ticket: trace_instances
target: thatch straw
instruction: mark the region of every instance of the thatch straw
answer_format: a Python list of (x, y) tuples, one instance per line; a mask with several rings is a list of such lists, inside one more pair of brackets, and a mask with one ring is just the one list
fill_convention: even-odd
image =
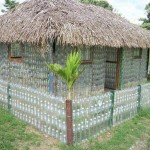
[(130, 23), (126, 20), (115, 14), (109, 11), (97, 6), (81, 4), (75, 0), (29, 0), (19, 5), (13, 10), (6, 14), (0, 17), (0, 42), (13, 42), (17, 41), (21, 42), (39, 43), (46, 43), (51, 40), (52, 41), (55, 39), (59, 44), (82, 45), (91, 45), (117, 47), (135, 47), (150, 48), (150, 32), (137, 26)]

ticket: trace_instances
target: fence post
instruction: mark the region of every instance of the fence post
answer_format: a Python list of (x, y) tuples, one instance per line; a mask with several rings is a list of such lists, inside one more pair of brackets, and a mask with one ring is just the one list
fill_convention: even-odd
[(139, 112), (141, 108), (141, 85), (138, 85), (138, 104), (137, 111), (139, 114)]
[(110, 114), (110, 118), (109, 125), (111, 129), (113, 125), (113, 121), (114, 107), (114, 103), (115, 95), (115, 91), (112, 91), (111, 100), (111, 107)]
[(72, 100), (66, 100), (66, 121), (67, 135), (67, 144), (69, 145), (73, 145), (73, 129), (72, 114)]
[(8, 83), (7, 88), (7, 101), (8, 105), (7, 103), (8, 111), (10, 111), (11, 107), (10, 101), (11, 97), (10, 92), (10, 85)]

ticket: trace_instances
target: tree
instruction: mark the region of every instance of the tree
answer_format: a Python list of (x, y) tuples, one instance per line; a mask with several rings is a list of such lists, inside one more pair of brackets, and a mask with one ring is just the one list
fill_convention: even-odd
[(71, 53), (73, 52), (71, 52), (67, 59), (66, 63), (66, 67), (62, 68), (63, 67), (59, 64), (52, 64), (48, 65), (49, 69), (53, 72), (57, 74), (59, 76), (65, 81), (68, 88), (68, 99), (71, 100), (71, 95), (74, 84), (77, 80), (84, 70), (78, 71), (79, 68), (81, 64), (81, 54), (78, 52)]
[(105, 0), (80, 0), (82, 3), (91, 4), (102, 7), (109, 10), (113, 11), (113, 9), (112, 5), (111, 5)]
[(147, 18), (141, 18), (140, 21), (143, 21), (143, 24), (141, 25), (142, 27), (147, 29), (150, 30), (150, 3), (148, 3), (145, 8), (147, 14)]
[(5, 6), (6, 10), (3, 9), (0, 11), (5, 12), (6, 12), (16, 7), (16, 5), (20, 4), (17, 2), (15, 1), (17, 0), (5, 0), (4, 8)]

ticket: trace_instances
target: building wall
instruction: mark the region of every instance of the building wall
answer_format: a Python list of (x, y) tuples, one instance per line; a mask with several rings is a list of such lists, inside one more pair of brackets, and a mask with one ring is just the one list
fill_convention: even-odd
[(128, 87), (135, 86), (146, 81), (147, 75), (146, 77), (147, 73), (147, 52), (149, 52), (145, 49), (142, 50), (142, 55), (141, 59), (134, 59), (133, 56), (133, 49), (124, 48), (123, 60), (122, 71), (123, 69), (122, 76), (122, 88), (126, 88)]
[(105, 88), (112, 89), (116, 89), (116, 83), (117, 67), (117, 53), (118, 49), (116, 48), (107, 48), (106, 53), (106, 66), (105, 70), (106, 68), (105, 73)]
[(51, 61), (51, 57), (50, 48), (47, 49), (47, 51), (44, 56), (43, 58), (41, 53), (37, 51), (37, 49), (30, 45), (25, 44), (24, 46), (24, 50), (22, 54), (23, 56), (23, 63), (9, 62), (8, 59), (8, 54), (7, 50), (8, 50), (7, 46), (4, 44), (0, 44), (0, 79), (7, 80), (12, 83), (14, 83), (27, 87), (35, 89), (39, 89), (41, 91), (45, 92), (49, 92), (49, 76), (50, 72), (45, 62), (46, 62), (49, 64)]
[[(94, 48), (93, 57), (93, 63), (91, 64), (83, 64), (82, 63), (81, 68), (84, 68), (85, 70), (76, 83), (75, 86), (73, 94), (76, 97), (81, 97), (93, 95), (97, 95), (104, 91), (105, 73), (105, 58), (106, 50), (103, 48)], [(72, 51), (70, 50), (74, 50), (74, 48), (68, 47), (63, 47), (57, 46), (56, 51), (56, 63), (58, 63), (62, 65), (64, 65), (66, 58), (67, 60), (67, 55)], [(56, 85), (57, 93), (57, 95), (62, 95), (67, 96), (66, 87), (63, 81), (59, 77)]]
[(8, 80), (9, 70), (8, 56), (7, 49), (6, 45), (5, 45), (1, 43), (0, 44), (0, 79), (2, 79), (7, 81)]
[[(50, 71), (46, 65), (46, 63), (49, 64), (53, 62), (58, 63), (64, 66), (67, 58), (67, 56), (73, 48), (69, 47), (70, 46), (66, 47), (56, 46), (56, 51), (53, 60), (52, 55), (52, 49), (50, 46), (47, 48), (47, 52), (45, 53), (44, 58), (40, 52), (38, 52), (36, 48), (28, 44), (24, 44), (23, 59), (23, 63), (9, 62), (8, 59), (7, 46), (3, 44), (0, 44), (0, 78), (5, 80), (9, 80), (9, 82), (18, 84), (22, 86), (31, 88), (36, 89), (43, 92), (49, 93), (49, 76), (51, 73)], [(76, 83), (75, 86), (73, 94), (74, 97), (81, 97), (93, 95), (97, 95), (104, 91), (105, 73), (105, 54), (106, 50), (103, 48), (94, 48), (93, 57), (93, 63), (91, 64), (82, 64), (81, 67), (85, 69), (85, 70)], [(63, 80), (56, 75), (53, 75), (53, 82), (50, 84), (53, 84), (53, 93), (54, 95), (66, 97), (67, 95), (67, 89), (65, 84)]]
[[(46, 64), (49, 64), (53, 62), (61, 64), (64, 66), (68, 55), (73, 48), (67, 47), (56, 46), (56, 50), (55, 55), (53, 60), (52, 55), (52, 48), (48, 45), (47, 50), (43, 55), (34, 47), (28, 44), (25, 44), (23, 54), (23, 63), (10, 62), (8, 61), (7, 46), (4, 44), (0, 44), (0, 79), (7, 80), (12, 83), (15, 83), (25, 87), (36, 89), (43, 92), (50, 93), (49, 84), (50, 86), (49, 76), (51, 73)], [(85, 69), (85, 70), (78, 80), (75, 85), (74, 91), (73, 93), (74, 97), (82, 97), (94, 95), (98, 95), (104, 91), (104, 87), (107, 81), (107, 84), (111, 84), (115, 83), (114, 75), (116, 75), (114, 67), (105, 63), (106, 61), (112, 58), (116, 58), (116, 50), (110, 48), (94, 48), (93, 57), (93, 64), (82, 64), (81, 67)], [(146, 77), (147, 55), (147, 50), (143, 50), (142, 55), (142, 59), (133, 59), (133, 51), (130, 49), (124, 49), (123, 65), (122, 80), (122, 88), (130, 87), (146, 81)], [(67, 89), (65, 84), (63, 80), (56, 75), (53, 75), (53, 90), (54, 95), (66, 97), (67, 95)], [(108, 59), (108, 52), (111, 53)], [(113, 51), (114, 50), (114, 54)]]

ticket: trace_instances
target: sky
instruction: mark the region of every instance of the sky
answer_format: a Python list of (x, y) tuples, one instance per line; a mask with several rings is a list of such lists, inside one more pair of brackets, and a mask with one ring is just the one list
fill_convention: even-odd
[[(139, 18), (143, 18), (146, 17), (145, 9), (146, 3), (147, 5), (150, 1), (150, 0), (107, 0), (113, 7), (113, 8), (125, 18), (131, 22), (136, 24), (140, 24)], [(3, 7), (4, 0), (0, 0), (0, 11)], [(22, 2), (26, 0), (24, 0), (16, 0), (21, 3)], [(1, 15), (1, 11), (0, 13)]]
[(146, 3), (147, 5), (150, 1), (150, 0), (108, 0), (108, 1), (117, 11), (118, 12), (125, 18), (131, 22), (136, 24), (140, 24), (141, 22), (140, 23), (139, 18), (145, 18), (146, 16), (145, 9)]

